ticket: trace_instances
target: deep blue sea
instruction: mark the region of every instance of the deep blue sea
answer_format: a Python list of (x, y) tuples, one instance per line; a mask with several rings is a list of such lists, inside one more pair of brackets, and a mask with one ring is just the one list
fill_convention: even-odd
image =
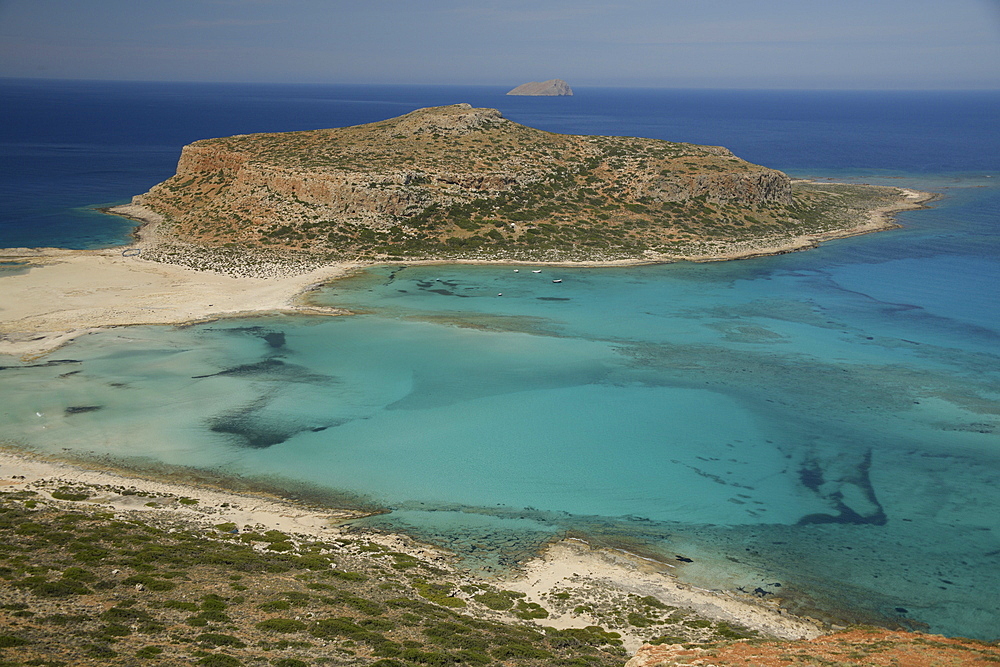
[(681, 579), (710, 588), (757, 588), (787, 597), (793, 608), (841, 619), (874, 621), (987, 639), (1000, 637), (1000, 105), (998, 92), (830, 92), (580, 89), (572, 98), (517, 98), (487, 87), (310, 86), (1, 81), (0, 97), (0, 246), (96, 247), (128, 243), (129, 224), (92, 209), (125, 201), (171, 175), (182, 145), (211, 136), (343, 126), (388, 118), (420, 107), (461, 102), (498, 108), (511, 120), (555, 132), (633, 135), (726, 146), (743, 158), (799, 176), (905, 186), (943, 194), (929, 209), (900, 214), (901, 230), (829, 242), (818, 250), (735, 262), (598, 269), (394, 265), (374, 268), (312, 294), (314, 300), (365, 312), (342, 318), (259, 317), (187, 327), (130, 327), (87, 336), (38, 362), (0, 362), (0, 421), (5, 441), (30, 450), (111, 458), (126, 465), (187, 467), (276, 485), (296, 494), (322, 491), (393, 510), (366, 523), (408, 532), (457, 550), (470, 567), (493, 571), (518, 562), (552, 538), (571, 535), (694, 561), (677, 567)]

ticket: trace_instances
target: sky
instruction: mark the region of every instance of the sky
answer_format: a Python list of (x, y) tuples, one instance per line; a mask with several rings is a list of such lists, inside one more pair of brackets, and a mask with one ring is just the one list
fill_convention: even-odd
[(635, 86), (669, 88), (898, 89), (1000, 89), (1000, 0), (567, 0), (71, 0), (0, 0), (0, 77), (168, 81), (486, 85), (514, 86), (529, 81), (563, 78), (572, 86)]

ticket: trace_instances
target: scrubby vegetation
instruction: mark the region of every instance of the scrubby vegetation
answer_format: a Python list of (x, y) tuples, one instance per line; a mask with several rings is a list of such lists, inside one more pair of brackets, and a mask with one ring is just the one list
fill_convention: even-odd
[[(100, 505), (67, 499), (58, 504), (29, 489), (0, 495), (0, 665), (126, 665), (147, 664), (260, 665), (375, 665), (382, 667), (417, 665), (556, 665), (590, 667), (621, 664), (627, 659), (620, 633), (600, 625), (560, 630), (543, 626), (551, 610), (568, 611), (581, 602), (572, 592), (558, 592), (542, 604), (526, 600), (525, 595), (461, 575), (447, 564), (389, 548), (362, 535), (321, 542), (273, 530), (240, 530), (232, 523), (198, 526), (175, 519), (169, 509), (109, 512)], [(663, 635), (663, 622), (673, 623), (686, 641), (716, 641), (727, 635), (710, 622), (693, 629), (682, 624), (690, 615), (649, 598), (620, 593), (606, 610), (608, 623), (647, 630), (649, 640)], [(92, 496), (108, 490), (73, 488), (74, 494)]]

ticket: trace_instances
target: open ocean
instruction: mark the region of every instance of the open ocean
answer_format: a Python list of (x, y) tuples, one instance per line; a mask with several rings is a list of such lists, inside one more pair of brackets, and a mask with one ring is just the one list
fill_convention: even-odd
[[(0, 422), (4, 441), (27, 450), (104, 459), (144, 469), (194, 468), (219, 475), (393, 510), (365, 521), (451, 547), (473, 568), (494, 572), (519, 561), (553, 538), (576, 534), (613, 545), (693, 560), (678, 567), (679, 578), (709, 588), (741, 588), (786, 596), (794, 609), (845, 620), (874, 621), (984, 639), (1000, 638), (1000, 133), (1000, 92), (832, 92), (581, 89), (571, 98), (517, 98), (488, 87), (232, 85), (0, 80), (0, 246), (100, 247), (127, 244), (131, 224), (93, 209), (124, 201), (172, 175), (182, 145), (212, 136), (334, 127), (376, 121), (426, 106), (463, 102), (498, 108), (511, 120), (555, 132), (630, 135), (726, 146), (741, 157), (797, 176), (904, 186), (943, 194), (929, 209), (900, 214), (901, 230), (835, 241), (808, 252), (734, 262), (599, 269), (391, 265), (331, 284), (311, 298), (366, 313), (345, 318), (260, 317), (185, 327), (130, 327), (90, 335), (30, 364), (0, 359)], [(9, 262), (0, 274), (26, 270)]]

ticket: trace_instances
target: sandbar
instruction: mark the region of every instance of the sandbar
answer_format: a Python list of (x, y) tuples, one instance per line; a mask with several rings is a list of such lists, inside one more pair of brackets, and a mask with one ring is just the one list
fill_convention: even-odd
[[(108, 210), (143, 223), (136, 234), (137, 242), (127, 249), (71, 250), (52, 248), (22, 248), (0, 249), (0, 260), (21, 263), (29, 270), (0, 278), (0, 353), (28, 360), (48, 353), (75, 338), (103, 328), (133, 325), (182, 324), (273, 312), (324, 315), (347, 314), (342, 309), (310, 307), (298, 299), (303, 293), (376, 262), (336, 262), (314, 266), (286, 262), (251, 272), (240, 271), (238, 266), (228, 271), (204, 270), (150, 259), (162, 242), (159, 231), (162, 221), (157, 214), (134, 204)], [(816, 247), (825, 241), (895, 228), (894, 214), (903, 210), (921, 208), (938, 195), (900, 188), (904, 199), (892, 205), (874, 209), (857, 225), (828, 232), (777, 239), (729, 242), (709, 240), (680, 256), (648, 252), (636, 259), (595, 259), (591, 261), (541, 262), (513, 262), (507, 259), (455, 260), (406, 260), (405, 264), (497, 264), (526, 263), (563, 266), (629, 266), (680, 261), (706, 262), (742, 259), (794, 252)]]

